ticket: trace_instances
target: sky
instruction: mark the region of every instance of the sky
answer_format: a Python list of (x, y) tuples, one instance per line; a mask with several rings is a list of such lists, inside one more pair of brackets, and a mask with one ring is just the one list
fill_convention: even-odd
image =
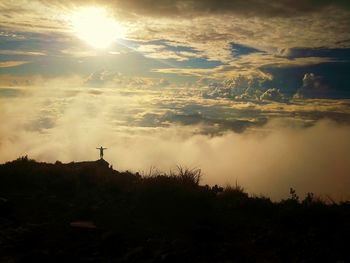
[(225, 0), (113, 0), (49, 0), (0, 0), (0, 162), (10, 161), (24, 155), (44, 162), (95, 160), (100, 156), (95, 147), (106, 146), (105, 158), (115, 169), (137, 171), (147, 174), (150, 170), (169, 171), (179, 165), (203, 170), (202, 184), (224, 185), (239, 183), (251, 194), (266, 195), (274, 199), (286, 198), (292, 186), (302, 198), (307, 192), (339, 200), (350, 200), (350, 92), (348, 76), (350, 76), (350, 3), (345, 0)]

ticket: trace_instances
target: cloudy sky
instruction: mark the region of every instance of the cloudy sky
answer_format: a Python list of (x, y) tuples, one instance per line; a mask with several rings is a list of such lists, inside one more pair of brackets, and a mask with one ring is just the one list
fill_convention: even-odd
[(153, 166), (165, 172), (179, 165), (202, 168), (204, 174), (202, 183), (226, 185), (239, 182), (251, 193), (268, 195), (276, 199), (286, 197), (291, 186), (302, 196), (307, 192), (339, 199), (350, 199), (350, 91), (348, 80), (350, 73), (350, 4), (345, 0), (161, 0), (94, 0), (0, 0), (0, 162), (5, 162), (26, 154), (39, 161), (65, 161), (93, 160), (98, 158), (97, 145), (108, 147), (105, 157), (116, 169), (146, 172)]

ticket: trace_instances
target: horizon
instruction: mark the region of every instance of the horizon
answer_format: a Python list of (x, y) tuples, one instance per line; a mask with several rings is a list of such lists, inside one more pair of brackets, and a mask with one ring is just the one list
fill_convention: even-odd
[(107, 147), (104, 157), (116, 170), (146, 171), (153, 167), (165, 172), (179, 165), (191, 168), (200, 168), (203, 172), (202, 184), (232, 185), (237, 181), (250, 193), (267, 195), (276, 200), (287, 196), (292, 186), (302, 196), (309, 192), (319, 195), (329, 195), (336, 200), (350, 200), (350, 92), (348, 76), (350, 76), (350, 5), (344, 1), (321, 1), (305, 0), (297, 2), (272, 0), (202, 1), (197, 0), (151, 1), (138, 0), (126, 1), (89, 1), (72, 0), (54, 1), (36, 0), (0, 1), (0, 134), (0, 164), (25, 155), (42, 162), (93, 160), (98, 154), (97, 145)]

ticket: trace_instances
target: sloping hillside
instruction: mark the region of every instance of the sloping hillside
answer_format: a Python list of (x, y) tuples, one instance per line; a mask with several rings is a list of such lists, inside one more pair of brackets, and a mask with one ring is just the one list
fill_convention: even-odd
[(293, 190), (289, 199), (274, 203), (269, 198), (250, 196), (239, 186), (224, 188), (199, 185), (200, 170), (188, 170), (180, 168), (177, 172), (169, 174), (156, 173), (150, 176), (115, 171), (103, 160), (62, 164), (39, 163), (24, 157), (0, 166), (0, 262), (60, 262), (64, 261), (85, 262), (278, 262), (292, 261), (345, 262), (350, 261), (350, 254), (347, 243), (350, 237), (350, 204), (346, 202), (337, 204), (333, 203), (328, 204), (310, 194), (301, 200)]

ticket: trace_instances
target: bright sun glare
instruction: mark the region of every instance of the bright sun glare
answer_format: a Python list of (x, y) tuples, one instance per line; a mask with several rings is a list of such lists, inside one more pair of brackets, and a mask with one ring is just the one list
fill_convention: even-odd
[(96, 48), (102, 49), (106, 48), (112, 44), (115, 40), (120, 32), (120, 27), (118, 23), (112, 18), (104, 8), (94, 7), (89, 7), (80, 10), (74, 13), (71, 18), (73, 29), (79, 38), (85, 41), (90, 45)]

